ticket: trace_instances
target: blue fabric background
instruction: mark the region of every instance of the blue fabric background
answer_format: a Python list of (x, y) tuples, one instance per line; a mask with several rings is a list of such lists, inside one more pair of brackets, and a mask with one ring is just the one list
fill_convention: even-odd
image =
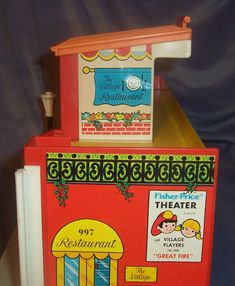
[[(59, 69), (58, 60), (49, 50), (50, 46), (58, 43), (72, 36), (170, 24), (175, 22), (176, 16), (189, 14), (192, 18), (193, 38), (192, 55), (191, 59), (164, 61), (158, 61), (156, 65), (186, 112), (195, 128), (207, 146), (219, 147), (220, 151), (219, 183), (218, 187), (215, 228), (212, 275), (211, 286), (235, 286), (235, 225), (234, 221), (235, 213), (235, 191), (234, 171), (235, 149), (235, 62), (234, 58), (235, 50), (235, 28), (234, 24), (235, 4), (233, 0), (199, 0), (195, 1), (183, 0), (176, 1), (164, 0), (122, 0), (116, 1), (104, 0), (0, 0), (0, 129), (2, 133), (0, 141), (0, 202), (0, 253), (2, 252), (16, 223), (16, 211), (14, 173), (16, 169), (23, 166), (22, 151), (24, 145), (32, 135), (40, 134), (43, 130), (44, 123), (39, 98), (41, 93), (46, 90), (50, 90), (59, 95)], [(56, 107), (57, 119), (59, 112), (58, 102)]]

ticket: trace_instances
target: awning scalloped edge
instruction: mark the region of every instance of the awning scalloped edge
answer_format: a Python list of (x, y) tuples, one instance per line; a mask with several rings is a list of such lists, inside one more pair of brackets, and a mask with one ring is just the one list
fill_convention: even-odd
[(93, 257), (93, 256), (99, 259), (104, 259), (108, 256), (110, 256), (110, 258), (116, 260), (121, 258), (123, 254), (123, 253), (101, 252), (79, 252), (73, 251), (69, 252), (59, 251), (53, 251), (52, 253), (55, 257), (60, 258), (64, 257), (65, 255), (70, 258), (75, 259), (73, 258), (81, 257), (85, 259), (89, 259)]
[(122, 61), (126, 60), (130, 58), (132, 58), (135, 60), (140, 61), (144, 59), (144, 58), (148, 58), (150, 59), (152, 58), (150, 54), (146, 52), (141, 55), (134, 54), (133, 52), (129, 52), (129, 53), (125, 55), (121, 55), (117, 53), (113, 52), (107, 55), (104, 55), (99, 52), (98, 51), (95, 55), (91, 56), (86, 56), (85, 54), (81, 54), (81, 58), (87, 61), (95, 61), (98, 57), (102, 59), (103, 60), (108, 61), (113, 59), (114, 58), (115, 58)]

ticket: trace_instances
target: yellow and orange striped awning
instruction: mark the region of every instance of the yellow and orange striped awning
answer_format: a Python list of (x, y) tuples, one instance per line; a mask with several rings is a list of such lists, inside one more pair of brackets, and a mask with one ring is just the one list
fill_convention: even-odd
[(126, 60), (130, 58), (137, 60), (137, 61), (142, 60), (147, 57), (147, 58), (151, 59), (151, 45), (148, 45), (144, 46), (131, 47), (115, 49), (96, 51), (84, 53), (80, 55), (84, 60), (89, 61), (93, 61), (99, 58), (106, 61), (113, 60), (111, 59), (116, 58), (119, 60)]

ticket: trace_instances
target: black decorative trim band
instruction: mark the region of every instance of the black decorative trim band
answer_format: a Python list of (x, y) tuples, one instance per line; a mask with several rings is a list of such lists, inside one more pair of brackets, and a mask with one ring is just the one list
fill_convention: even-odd
[(71, 153), (47, 153), (47, 181), (52, 182), (64, 180), (68, 183), (72, 183), (81, 184), (85, 183), (100, 184), (116, 184), (117, 181), (126, 181), (130, 184), (170, 185), (187, 185), (192, 182), (198, 185), (212, 185), (214, 181), (215, 156), (200, 155), (163, 155), (149, 154), (145, 155), (141, 154), (103, 154)]

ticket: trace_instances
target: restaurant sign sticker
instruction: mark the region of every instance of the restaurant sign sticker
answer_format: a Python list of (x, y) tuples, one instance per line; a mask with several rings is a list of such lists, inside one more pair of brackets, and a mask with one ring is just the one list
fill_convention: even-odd
[(151, 68), (94, 68), (95, 76), (95, 98), (93, 104), (96, 105), (101, 105), (106, 104), (114, 106), (124, 104), (124, 105), (133, 106), (144, 105), (151, 106)]

